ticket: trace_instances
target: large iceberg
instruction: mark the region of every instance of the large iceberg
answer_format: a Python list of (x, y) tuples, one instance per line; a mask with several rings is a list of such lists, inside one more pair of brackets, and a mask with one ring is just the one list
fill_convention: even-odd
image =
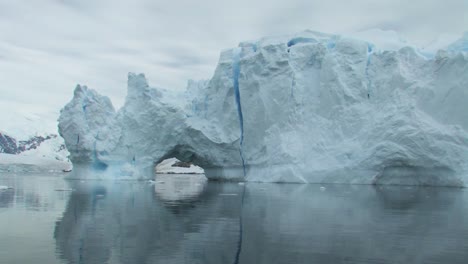
[(155, 164), (167, 158), (174, 157), (182, 161), (189, 161), (203, 168), (208, 179), (273, 182), (318, 183), (398, 184), (464, 186), (468, 181), (468, 58), (463, 45), (457, 44), (429, 56), (414, 47), (404, 47), (397, 50), (383, 50), (372, 43), (349, 37), (306, 31), (292, 36), (264, 38), (254, 42), (243, 42), (236, 48), (222, 51), (213, 78), (208, 81), (189, 81), (187, 91), (180, 95), (160, 89), (150, 88), (143, 74), (128, 74), (128, 92), (124, 106), (116, 112), (109, 99), (84, 86), (76, 87), (72, 101), (60, 112), (59, 131), (64, 138), (74, 166), (74, 176), (98, 175), (102, 177), (120, 177), (143, 178), (153, 177)]

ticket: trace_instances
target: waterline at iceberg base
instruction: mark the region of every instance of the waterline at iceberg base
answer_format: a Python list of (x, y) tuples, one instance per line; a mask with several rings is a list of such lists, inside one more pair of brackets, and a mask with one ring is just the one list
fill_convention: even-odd
[(128, 77), (128, 92), (124, 106), (116, 112), (108, 98), (85, 86), (77, 86), (72, 100), (62, 109), (59, 121), (59, 132), (64, 139), (74, 166), (72, 177), (132, 178), (137, 179), (154, 177), (154, 165), (167, 158), (175, 157), (182, 161), (189, 161), (203, 168), (208, 179), (269, 182), (377, 184), (396, 184), (450, 186), (465, 186), (468, 181), (468, 59), (466, 51), (453, 49), (424, 55), (414, 47), (403, 47), (398, 50), (382, 50), (371, 43), (341, 36), (306, 31), (292, 36), (267, 38), (254, 42), (243, 42), (237, 48), (223, 51), (212, 79), (207, 81), (189, 81), (187, 91), (180, 93), (149, 87), (144, 75), (130, 73)]

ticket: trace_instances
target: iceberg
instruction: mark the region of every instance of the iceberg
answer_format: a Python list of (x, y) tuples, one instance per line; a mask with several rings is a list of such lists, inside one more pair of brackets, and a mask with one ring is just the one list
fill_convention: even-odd
[(59, 132), (64, 139), (74, 166), (73, 177), (100, 177), (146, 179), (154, 177), (154, 166), (167, 158), (173, 158), (202, 167), (208, 179), (240, 181), (308, 183), (387, 184), (433, 185), (442, 186), (465, 186), (468, 178), (468, 59), (463, 42), (458, 42), (449, 49), (437, 51), (429, 56), (410, 46), (387, 50), (367, 41), (350, 37), (305, 31), (294, 35), (263, 38), (257, 41), (239, 43), (239, 47), (222, 51), (214, 75), (210, 80), (189, 81), (186, 93), (178, 95), (169, 91), (150, 87), (143, 74), (129, 74), (127, 96), (124, 106), (116, 112), (108, 98), (85, 86), (77, 86), (72, 100), (62, 109), (59, 121)]

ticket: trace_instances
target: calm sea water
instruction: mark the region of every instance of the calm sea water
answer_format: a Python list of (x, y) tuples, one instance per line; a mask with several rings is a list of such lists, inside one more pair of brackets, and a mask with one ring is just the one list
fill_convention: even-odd
[(468, 263), (468, 190), (451, 188), (388, 187), (333, 185), (266, 184), (247, 184), (207, 182), (197, 175), (175, 175), (159, 176), (156, 183), (125, 181), (116, 182), (100, 181), (66, 181), (57, 176), (39, 175), (0, 175), (0, 185), (13, 186), (11, 190), (0, 191), (0, 264), (55, 263), (126, 263), (211, 263), (215, 264), (226, 263), (414, 263)]

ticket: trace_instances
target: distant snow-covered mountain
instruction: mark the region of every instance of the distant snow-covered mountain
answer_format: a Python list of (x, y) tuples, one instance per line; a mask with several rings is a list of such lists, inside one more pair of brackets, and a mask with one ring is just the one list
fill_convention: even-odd
[(71, 166), (68, 157), (69, 153), (64, 144), (63, 138), (57, 134), (56, 123), (55, 119), (53, 115), (44, 115), (25, 113), (15, 111), (11, 111), (9, 115), (0, 117), (0, 172), (44, 172), (68, 170)]
[(0, 172), (53, 172), (67, 170), (71, 168), (71, 164), (68, 160), (68, 152), (61, 137), (55, 134), (51, 134), (42, 136), (34, 136), (26, 140), (18, 140), (11, 136), (4, 133), (0, 133)]
[[(59, 136), (55, 134), (50, 134), (42, 136), (33, 136), (28, 139), (24, 140), (17, 140), (13, 137), (6, 134), (0, 132), (0, 153), (13, 154), (19, 154), (31, 150), (36, 149), (45, 141), (57, 138)], [(57, 151), (67, 148), (62, 143)]]

